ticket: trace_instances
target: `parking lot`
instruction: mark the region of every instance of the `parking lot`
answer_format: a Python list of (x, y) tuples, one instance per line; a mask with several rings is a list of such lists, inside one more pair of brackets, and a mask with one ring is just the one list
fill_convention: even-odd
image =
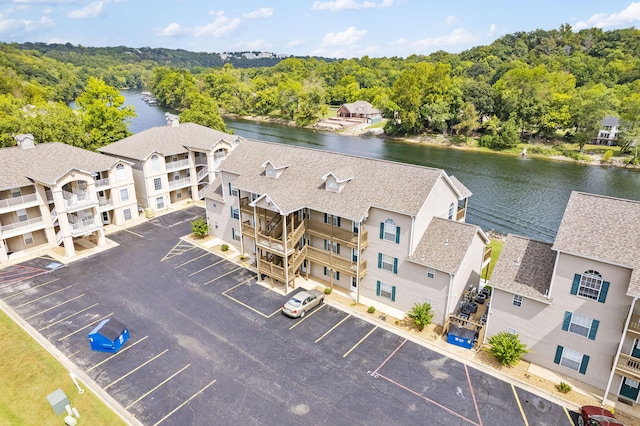
[[(300, 320), (282, 316), (279, 309), (288, 297), (257, 284), (254, 272), (180, 239), (190, 232), (190, 221), (202, 215), (204, 210), (194, 207), (157, 218), (108, 236), (119, 246), (65, 266), (46, 256), (0, 270), (0, 298), (145, 425), (169, 424), (190, 425), (299, 423), (343, 425), (362, 424), (499, 425), (570, 425), (575, 415), (564, 408), (400, 336), (340, 307), (324, 303)], [(117, 354), (91, 352), (87, 335), (100, 321), (111, 316), (128, 326), (131, 338)]]

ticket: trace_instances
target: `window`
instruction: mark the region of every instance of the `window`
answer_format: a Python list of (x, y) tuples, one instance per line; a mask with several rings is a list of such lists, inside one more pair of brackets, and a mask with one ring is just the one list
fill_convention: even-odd
[(132, 216), (131, 211), (128, 207), (127, 209), (124, 209), (123, 212), (124, 220), (127, 221), (132, 219)]
[(179, 199), (182, 197), (182, 192), (181, 190), (177, 190), (176, 193), (176, 198)]
[(233, 188), (231, 182), (229, 182), (228, 187), (229, 191), (229, 195), (234, 196), (238, 196), (238, 190)]
[(26, 210), (24, 209), (20, 209), (16, 212), (19, 222), (24, 222), (28, 220), (28, 216)]
[(353, 262), (358, 262), (358, 252), (356, 248), (352, 248), (351, 251), (351, 257)]
[(236, 241), (240, 241), (241, 240), (241, 236), (239, 232), (234, 229), (236, 228), (233, 228), (231, 229), (232, 233), (232, 239)]
[(377, 280), (376, 295), (382, 297), (387, 298), (393, 302), (394, 300), (395, 302), (396, 292), (396, 287)]
[(332, 251), (334, 253), (339, 254), (340, 252), (340, 244), (326, 240), (324, 240), (324, 249), (328, 251)]
[(230, 206), (230, 214), (233, 219), (239, 219), (240, 215), (239, 214), (239, 209), (232, 206)]
[(120, 197), (122, 201), (128, 201), (129, 199), (128, 193), (128, 189), (126, 188), (122, 189), (120, 189)]
[(435, 278), (435, 269), (431, 268), (427, 268), (427, 277), (431, 279)]
[(23, 194), (21, 194), (21, 189), (19, 188), (13, 188), (10, 191), (13, 198), (19, 197)]
[(338, 216), (331, 215), (326, 213), (324, 213), (324, 223), (328, 224), (332, 224), (331, 223), (335, 226), (340, 227), (341, 222), (341, 218)]
[(396, 225), (394, 219), (387, 219), (385, 222), (380, 224), (380, 238), (385, 240), (394, 242), (399, 244), (400, 234), (400, 227)]
[(393, 272), (393, 273), (397, 273), (397, 262), (398, 262), (397, 258), (379, 253), (378, 260), (378, 268)]
[(454, 203), (451, 203), (449, 208), (448, 217), (449, 220), (453, 220), (454, 211), (455, 207)]
[(521, 307), (523, 302), (523, 297), (519, 295), (514, 295), (513, 298), (512, 304), (516, 307)]
[[(332, 276), (334, 280), (340, 280), (340, 275), (339, 271), (332, 271)], [(325, 276), (329, 276), (330, 269), (326, 267), (324, 267), (324, 274)]]
[(596, 271), (589, 270), (581, 274), (575, 274), (571, 290), (571, 294), (577, 295), (603, 303), (605, 302), (606, 297), (609, 286), (609, 282), (603, 281), (601, 274)]
[(34, 243), (33, 235), (30, 231), (29, 233), (23, 234), (23, 240), (25, 245), (29, 245)]
[(556, 355), (555, 353), (554, 363), (570, 368), (582, 374), (585, 374), (589, 360), (589, 356), (576, 351), (569, 348), (565, 348), (561, 346), (557, 346)]
[(161, 178), (154, 178), (154, 187), (156, 191), (162, 190), (162, 185)]
[(116, 167), (116, 178), (117, 182), (121, 183), (126, 181), (126, 176), (125, 169), (123, 164), (118, 164)]
[(151, 158), (151, 168), (152, 172), (158, 172), (160, 168), (159, 165), (159, 159), (157, 155), (153, 155)]
[(566, 311), (563, 323), (563, 330), (585, 337), (587, 337), (591, 340), (595, 340), (596, 335), (599, 324), (599, 321), (579, 314), (573, 313)]
[(508, 334), (517, 335), (517, 330), (513, 328), (507, 327), (506, 331)]
[(178, 172), (174, 172), (174, 176), (173, 174), (174, 181), (176, 181), (180, 179), (180, 173)]
[(156, 200), (157, 209), (163, 209), (164, 207), (164, 198), (162, 197), (158, 197)]

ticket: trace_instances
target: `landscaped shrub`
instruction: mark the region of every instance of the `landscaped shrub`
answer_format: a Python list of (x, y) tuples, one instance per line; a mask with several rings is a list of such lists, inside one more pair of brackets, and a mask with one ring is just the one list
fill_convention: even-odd
[(490, 346), (489, 351), (503, 366), (512, 366), (517, 364), (521, 360), (522, 355), (529, 352), (526, 348), (526, 345), (520, 342), (518, 335), (505, 332), (502, 332), (490, 337), (489, 342)]
[(367, 310), (367, 312), (371, 314), (375, 313), (376, 310), (374, 306), (370, 306)]
[(198, 238), (204, 238), (209, 232), (209, 226), (204, 218), (200, 218), (191, 222), (192, 229), (192, 233)]
[(221, 249), (224, 253), (225, 252), (229, 250), (229, 245), (225, 243), (221, 245)]
[(415, 324), (419, 331), (422, 331), (426, 325), (430, 324), (433, 317), (433, 313), (430, 304), (425, 302), (420, 304), (416, 302), (407, 315), (409, 318), (413, 320)]
[(332, 290), (331, 288), (325, 288), (324, 291), (325, 294), (327, 295), (331, 294)]
[(603, 154), (602, 161), (602, 162), (606, 162), (605, 163), (610, 161), (613, 155), (613, 151), (612, 150), (608, 150)]
[(565, 394), (571, 391), (572, 389), (572, 387), (568, 384), (564, 382), (560, 382), (556, 387), (558, 391)]

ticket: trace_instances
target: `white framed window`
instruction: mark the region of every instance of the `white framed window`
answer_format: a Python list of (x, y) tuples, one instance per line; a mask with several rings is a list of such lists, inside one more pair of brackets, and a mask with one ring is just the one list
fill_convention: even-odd
[(31, 232), (23, 234), (23, 240), (25, 245), (29, 245), (34, 243), (34, 239), (32, 233)]
[(154, 172), (158, 172), (160, 168), (159, 165), (159, 158), (158, 156), (154, 154), (151, 158), (151, 171)]
[(569, 332), (588, 338), (591, 340), (595, 340), (599, 324), (598, 320), (585, 316), (567, 311), (565, 313), (562, 329)]
[(120, 189), (120, 197), (122, 201), (128, 201), (129, 199), (128, 193), (128, 189), (126, 188), (122, 188), (124, 189)]
[(10, 190), (12, 198), (22, 197), (21, 196), (21, 189), (19, 188), (13, 188)]
[(132, 218), (131, 210), (128, 208), (123, 210), (123, 216), (125, 221), (131, 220)]
[(232, 239), (236, 241), (241, 241), (241, 237), (240, 232), (236, 231), (235, 228), (232, 228)]
[(174, 172), (173, 176), (173, 180), (176, 181), (180, 179), (180, 173), (178, 172)]
[(324, 249), (328, 251), (332, 251), (333, 253), (340, 254), (340, 244), (326, 240), (324, 240)]
[(182, 197), (182, 192), (181, 190), (177, 190), (176, 193), (176, 198), (179, 199)]
[(434, 279), (435, 277), (436, 272), (434, 268), (427, 268), (427, 278)]
[(523, 303), (523, 297), (520, 295), (516, 295), (514, 294), (513, 298), (512, 305), (516, 307), (521, 307)]
[(399, 227), (397, 227), (395, 221), (392, 219), (387, 219), (382, 225), (381, 238), (385, 240), (398, 243), (399, 235)]
[(329, 268), (325, 267), (324, 266), (323, 274), (326, 276), (332, 275), (333, 279), (339, 281), (340, 279), (340, 275), (339, 271), (334, 271), (336, 270), (331, 271)]
[(159, 197), (156, 199), (156, 203), (157, 209), (163, 209), (164, 207), (164, 199), (163, 197)]
[(239, 219), (240, 215), (239, 212), (239, 208), (235, 208), (232, 206), (230, 206), (231, 217), (234, 219)]
[[(569, 368), (573, 370), (582, 372), (584, 375), (583, 369), (586, 370), (586, 365), (583, 367), (585, 356), (584, 354), (579, 352), (572, 349), (559, 346), (557, 351), (556, 358), (559, 359), (558, 364)], [(587, 361), (588, 363), (588, 356)]]
[(157, 192), (158, 191), (162, 189), (162, 183), (161, 178), (154, 178), (154, 188)]
[(517, 335), (517, 330), (513, 328), (509, 327), (507, 327), (506, 331), (508, 334)]
[(382, 254), (381, 257), (381, 269), (382, 269), (393, 272), (396, 271), (394, 267), (396, 263), (395, 262), (395, 258), (393, 257), (388, 255)]
[(589, 270), (582, 274), (582, 275), (578, 289), (578, 295), (584, 297), (594, 300), (598, 300), (602, 286), (602, 276), (597, 271)]
[(24, 209), (20, 209), (16, 212), (18, 219), (19, 222), (24, 222), (28, 220), (28, 218), (27, 211)]
[(386, 283), (377, 280), (376, 295), (388, 299), (391, 301), (395, 301), (396, 293), (396, 287)]
[(455, 204), (453, 203), (451, 203), (449, 208), (448, 217), (449, 220), (453, 220), (453, 217), (455, 209)]
[(123, 164), (119, 164), (117, 165), (116, 166), (116, 178), (117, 182), (121, 183), (126, 181), (126, 177), (125, 168)]

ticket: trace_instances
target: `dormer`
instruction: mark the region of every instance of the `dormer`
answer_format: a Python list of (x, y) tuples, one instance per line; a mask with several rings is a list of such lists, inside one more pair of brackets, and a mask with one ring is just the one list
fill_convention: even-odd
[(340, 193), (349, 181), (353, 178), (352, 174), (345, 173), (329, 172), (322, 177), (322, 179), (325, 184), (325, 189), (330, 192)]
[(280, 176), (288, 166), (288, 165), (279, 166), (279, 167), (275, 165), (272, 161), (268, 160), (264, 163), (263, 163), (261, 167), (265, 169), (265, 176), (270, 177), (268, 178), (278, 179)]

